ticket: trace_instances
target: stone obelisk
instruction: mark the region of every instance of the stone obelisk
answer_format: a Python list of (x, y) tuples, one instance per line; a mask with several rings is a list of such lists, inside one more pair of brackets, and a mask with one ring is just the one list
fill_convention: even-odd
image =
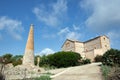
[(34, 33), (33, 24), (31, 24), (30, 27), (30, 29), (27, 42), (26, 45), (25, 52), (23, 58), (23, 64), (22, 62), (23, 65), (34, 66)]

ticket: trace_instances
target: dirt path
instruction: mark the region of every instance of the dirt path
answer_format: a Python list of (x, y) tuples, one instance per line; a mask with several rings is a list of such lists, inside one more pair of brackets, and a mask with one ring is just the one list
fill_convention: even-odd
[(99, 65), (102, 63), (93, 63), (91, 64), (90, 64), (82, 66), (72, 67), (60, 69), (53, 70), (49, 71), (51, 73), (56, 74), (50, 77), (54, 79), (51, 80), (102, 80), (101, 76), (100, 67)]

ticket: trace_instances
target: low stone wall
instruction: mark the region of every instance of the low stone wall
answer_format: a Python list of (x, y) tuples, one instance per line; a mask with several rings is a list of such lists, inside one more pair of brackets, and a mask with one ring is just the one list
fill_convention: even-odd
[(36, 67), (30, 68), (32, 67), (28, 68), (30, 67), (27, 68), (23, 66), (19, 66), (15, 67), (5, 67), (4, 73), (5, 77), (5, 80), (17, 80), (29, 78), (29, 79), (32, 78), (40, 77), (42, 75), (43, 69), (35, 66)]
[(5, 78), (6, 80), (19, 79), (31, 78), (35, 77), (39, 77), (40, 75), (40, 73), (32, 71), (26, 70), (28, 69), (16, 68), (12, 68), (12, 69), (5, 71)]

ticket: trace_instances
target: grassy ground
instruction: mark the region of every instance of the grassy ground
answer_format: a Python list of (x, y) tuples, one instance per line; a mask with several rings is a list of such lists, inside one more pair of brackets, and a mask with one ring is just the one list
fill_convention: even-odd
[[(51, 80), (50, 76), (46, 75), (41, 76), (36, 78), (31, 78), (21, 79), (24, 80)], [(22, 80), (20, 79), (15, 79), (18, 80)]]

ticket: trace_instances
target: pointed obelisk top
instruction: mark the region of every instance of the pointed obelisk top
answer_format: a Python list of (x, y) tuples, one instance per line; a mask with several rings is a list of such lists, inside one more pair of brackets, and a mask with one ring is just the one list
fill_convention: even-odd
[(26, 65), (34, 65), (34, 33), (33, 24), (30, 25), (30, 30), (28, 35), (28, 39), (26, 44), (25, 53), (23, 57), (23, 64)]
[(33, 28), (34, 26), (34, 24), (30, 24), (30, 27)]
[(34, 33), (33, 24), (31, 24), (30, 27), (30, 29), (27, 42), (26, 46), (26, 50), (34, 50)]

